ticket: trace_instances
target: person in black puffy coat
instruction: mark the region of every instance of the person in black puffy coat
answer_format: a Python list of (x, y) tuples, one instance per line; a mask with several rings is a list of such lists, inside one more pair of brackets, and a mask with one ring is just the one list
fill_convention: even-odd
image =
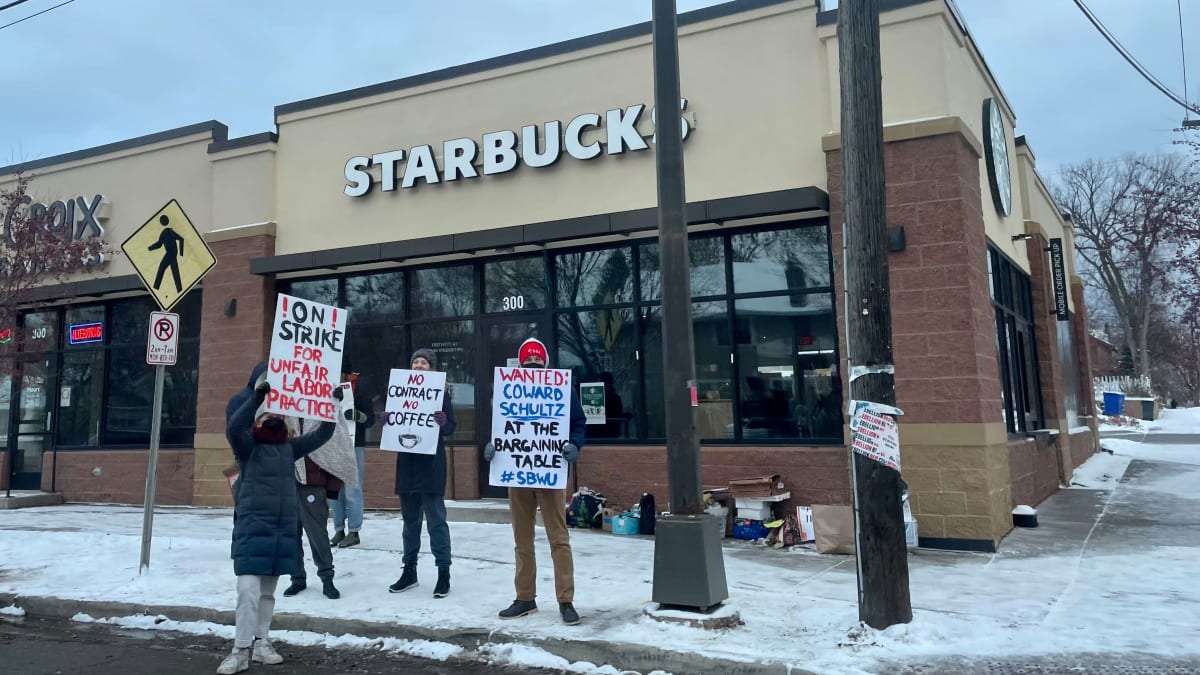
[(232, 398), (227, 409), (227, 439), (239, 464), (239, 475), (234, 492), (235, 507), (231, 554), (238, 580), (235, 638), (232, 652), (221, 664), (218, 673), (236, 673), (246, 669), (251, 659), (268, 664), (282, 663), (282, 659), (267, 640), (275, 602), (274, 593), (279, 576), (291, 574), (302, 568), (302, 553), (296, 538), (299, 522), (294, 466), (296, 461), (326, 443), (334, 432), (335, 424), (325, 422), (310, 433), (291, 439), (282, 415), (262, 411), (261, 406), (271, 388), (266, 381), (267, 363), (262, 361), (254, 369), (246, 387)]

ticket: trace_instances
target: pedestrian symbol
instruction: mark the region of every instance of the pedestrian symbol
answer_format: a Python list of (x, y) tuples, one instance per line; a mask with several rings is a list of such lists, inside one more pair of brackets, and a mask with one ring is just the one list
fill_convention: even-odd
[(129, 259), (149, 292), (163, 311), (168, 311), (193, 288), (216, 263), (215, 257), (176, 200), (171, 200), (136, 231), (122, 245), (122, 250)]

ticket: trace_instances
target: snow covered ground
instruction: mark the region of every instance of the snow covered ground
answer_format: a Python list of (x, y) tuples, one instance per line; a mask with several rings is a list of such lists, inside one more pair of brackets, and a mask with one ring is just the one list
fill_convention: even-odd
[(1165, 409), (1161, 411), (1159, 419), (1151, 422), (1142, 422), (1143, 428), (1152, 432), (1161, 433), (1184, 434), (1200, 434), (1200, 407), (1192, 408)]
[[(392, 514), (368, 514), (361, 547), (334, 550), (341, 600), (327, 601), (315, 587), (293, 598), (279, 598), (276, 611), (440, 628), (497, 630), (515, 636), (593, 640), (670, 649), (735, 660), (784, 662), (821, 673), (867, 673), (880, 662), (915, 661), (949, 655), (974, 657), (1111, 652), (1200, 657), (1200, 524), (1192, 518), (1187, 536), (1122, 544), (1124, 531), (1101, 523), (1149, 503), (1169, 504), (1170, 513), (1196, 513), (1200, 503), (1200, 448), (1105, 440), (1113, 454), (1099, 453), (1075, 473), (1076, 489), (1060, 493), (1039, 507), (1041, 529), (1014, 531), (996, 555), (919, 550), (909, 558), (914, 621), (882, 632), (860, 628), (857, 619), (853, 558), (817, 554), (808, 547), (783, 552), (730, 541), (724, 551), (732, 602), (741, 610), (744, 627), (714, 632), (654, 622), (641, 611), (651, 596), (653, 540), (572, 531), (576, 565), (576, 605), (585, 619), (584, 627), (564, 627), (556, 614), (547, 540), (539, 529), (538, 550), (542, 612), (514, 623), (495, 616), (512, 598), (512, 539), (508, 525), (451, 523), (455, 555), (452, 595), (442, 600), (432, 598), (432, 559), (423, 554), (419, 589), (395, 596), (386, 590), (400, 573), (400, 518)], [(228, 509), (161, 508), (156, 515), (151, 570), (138, 576), (141, 512), (139, 507), (67, 505), (5, 512), (0, 517), (0, 591), (34, 596), (232, 609), (235, 596), (229, 553), (231, 518)], [(295, 633), (277, 636), (283, 641), (334, 646), (372, 646), (443, 658), (457, 654), (454, 645)], [(612, 667), (572, 664), (530, 646), (494, 644), (479, 651), (496, 662), (549, 666), (584, 673), (620, 673)], [(125, 625), (226, 634), (229, 628), (155, 621), (152, 617), (117, 619)], [(1144, 472), (1135, 481), (1117, 482), (1135, 459), (1171, 463), (1166, 471)], [(1060, 522), (1059, 513), (1085, 513), (1083, 524)], [(1074, 499), (1088, 506), (1057, 511), (1052, 504), (1070, 505)]]

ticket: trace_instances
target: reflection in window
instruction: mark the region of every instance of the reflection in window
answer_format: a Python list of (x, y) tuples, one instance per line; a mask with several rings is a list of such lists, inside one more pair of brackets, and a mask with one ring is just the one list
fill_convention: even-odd
[(735, 308), (738, 348), (737, 357), (740, 382), (740, 403), (739, 416), (743, 438), (797, 437), (830, 439), (840, 436), (842, 423), (840, 381), (837, 371), (836, 332), (830, 295), (825, 294), (810, 295), (804, 308), (795, 307), (788, 296), (736, 300)]
[(403, 327), (398, 325), (366, 325), (353, 321), (348, 322), (344, 354), (344, 358), (349, 360), (354, 371), (359, 373), (355, 386), (356, 403), (366, 403), (377, 417), (377, 423), (368, 429), (366, 439), (369, 444), (379, 444), (382, 422), (379, 417), (385, 410), (387, 389), (391, 368), (408, 368), (410, 351), (405, 344)]
[(416, 270), (412, 273), (411, 286), (412, 319), (469, 316), (475, 314), (475, 294), (473, 270), (471, 265), (455, 266)]
[[(710, 236), (689, 239), (688, 245), (689, 251), (690, 291), (692, 297), (700, 297), (725, 294), (726, 288), (726, 277), (724, 247), (724, 238)], [(649, 243), (639, 246), (641, 299), (645, 301), (661, 300), (661, 263), (658, 243)]]
[(59, 316), (57, 311), (52, 310), (41, 312), (33, 312), (24, 315), (23, 320), (25, 344), (26, 349), (30, 351), (38, 351), (46, 349), (53, 349), (57, 346), (58, 328), (58, 320)]
[[(734, 393), (729, 338), (729, 321), (726, 302), (693, 303), (693, 331), (695, 350), (695, 366), (699, 403), (697, 414), (698, 432), (702, 440), (734, 439), (733, 410)], [(645, 363), (647, 430), (649, 437), (666, 437), (662, 347), (661, 307), (654, 306), (642, 309), (646, 359)]]
[(109, 344), (129, 344), (138, 343), (144, 346), (146, 340), (150, 313), (157, 309), (150, 298), (133, 298), (116, 303), (112, 306), (111, 313), (112, 319), (109, 334)]
[(604, 425), (587, 425), (587, 438), (637, 438), (632, 414), (637, 405), (635, 395), (641, 378), (636, 355), (637, 345), (633, 308), (619, 308), (559, 314), (557, 323), (558, 348), (557, 367), (572, 369), (575, 387), (584, 382), (603, 382), (605, 386), (605, 413), (607, 421)]
[(59, 385), (59, 397), (58, 432), (57, 444), (65, 446), (94, 446), (100, 443), (101, 411), (104, 387), (104, 361), (105, 353), (103, 349), (92, 349), (85, 351), (78, 351), (64, 354)]
[(316, 280), (297, 280), (290, 283), (288, 294), (314, 302), (337, 306), (339, 306), (338, 279), (318, 279)]
[(555, 257), (555, 267), (558, 305), (562, 307), (579, 307), (622, 303), (631, 301), (633, 294), (633, 274), (631, 250), (627, 247), (561, 254)]
[(989, 246), (988, 259), (993, 281), (993, 305), (995, 309), (997, 342), (1004, 408), (1003, 414), (1007, 429), (1011, 433), (1026, 432), (1040, 427), (1042, 423), (1040, 384), (1034, 335), (1030, 284), (1028, 275), (1000, 254), (998, 250)]
[(452, 440), (456, 442), (470, 442), (474, 438), (476, 414), (475, 393), (475, 337), (474, 322), (468, 320), (414, 325), (412, 329), (413, 350), (424, 347), (433, 349), (437, 356), (437, 369), (447, 373), (447, 387), (451, 395), (457, 426)]
[(825, 288), (831, 286), (828, 234), (828, 228), (824, 225), (739, 234), (731, 237), (735, 293), (742, 293)]
[(351, 321), (398, 321), (403, 319), (404, 305), (404, 280), (402, 271), (384, 273), (352, 276), (345, 279), (345, 308), (350, 311)]
[(540, 256), (489, 262), (484, 265), (485, 283), (485, 312), (515, 311), (544, 308), (546, 300), (546, 286), (545, 259)]

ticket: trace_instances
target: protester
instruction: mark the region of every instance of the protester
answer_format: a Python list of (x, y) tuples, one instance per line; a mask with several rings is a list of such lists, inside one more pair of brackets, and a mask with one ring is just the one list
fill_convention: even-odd
[[(346, 548), (361, 544), (360, 533), (363, 521), (364, 501), (363, 497), (364, 463), (366, 430), (375, 424), (375, 417), (367, 400), (356, 395), (354, 399), (354, 450), (356, 462), (358, 481), (356, 486), (346, 485), (340, 492), (338, 498), (331, 503), (335, 533), (330, 542), (331, 546)], [(344, 355), (342, 365), (342, 383), (350, 383), (352, 392), (356, 392), (357, 374), (353, 370), (349, 357)]]
[[(435, 454), (396, 453), (395, 491), (400, 500), (403, 520), (403, 571), (401, 577), (388, 588), (390, 592), (397, 593), (409, 590), (418, 585), (416, 567), (420, 550), (422, 520), (425, 520), (438, 575), (433, 594), (436, 599), (446, 597), (450, 591), (451, 544), (444, 499), (446, 479), (446, 457), (445, 438), (455, 433), (456, 425), (450, 393), (448, 386), (442, 399), (442, 409), (433, 414), (440, 431)], [(437, 369), (437, 359), (434, 350), (422, 348), (413, 353), (410, 363), (411, 370), (430, 371)]]
[(263, 411), (261, 407), (271, 387), (266, 380), (267, 363), (263, 361), (254, 368), (246, 387), (232, 398), (227, 409), (227, 438), (239, 465), (231, 553), (237, 578), (237, 601), (234, 644), (231, 654), (224, 659), (216, 672), (227, 675), (247, 670), (251, 661), (279, 665), (283, 660), (270, 643), (268, 635), (275, 603), (274, 594), (279, 576), (292, 573), (301, 566), (301, 552), (294, 542), (299, 520), (293, 471), (294, 462), (327, 443), (336, 426), (327, 422), (304, 436), (290, 438), (285, 421), (280, 415)]
[[(516, 553), (516, 571), (515, 578), (516, 598), (509, 608), (498, 612), (501, 619), (514, 619), (537, 612), (536, 598), (536, 561), (534, 547), (534, 530), (537, 508), (541, 509), (544, 527), (550, 543), (559, 611), (563, 622), (569, 625), (580, 624), (580, 618), (573, 605), (574, 586), (573, 561), (565, 515), (566, 489), (523, 488), (509, 486), (509, 502)], [(574, 463), (584, 442), (586, 419), (576, 388), (572, 386), (569, 439), (562, 453), (568, 463)], [(524, 368), (547, 368), (548, 357), (546, 348), (538, 339), (530, 338), (521, 345), (518, 356), (519, 365)], [(490, 462), (495, 456), (494, 444), (490, 441), (484, 448), (484, 458)]]
[[(340, 599), (340, 592), (333, 583), (334, 573), (332, 549), (326, 528), (329, 514), (329, 501), (337, 499), (344, 486), (358, 487), (359, 481), (350, 424), (355, 417), (355, 410), (342, 406), (343, 394), (341, 388), (334, 388), (333, 395), (339, 404), (338, 421), (334, 432), (327, 442), (304, 458), (295, 462), (295, 479), (297, 483), (297, 497), (300, 510), (300, 527), (296, 529), (297, 546), (301, 547), (302, 531), (307, 537), (324, 595), (330, 599)], [(301, 563), (291, 575), (291, 584), (284, 592), (285, 597), (293, 597), (307, 588), (306, 571), (301, 557)], [(288, 418), (303, 432), (317, 422), (307, 419)]]

